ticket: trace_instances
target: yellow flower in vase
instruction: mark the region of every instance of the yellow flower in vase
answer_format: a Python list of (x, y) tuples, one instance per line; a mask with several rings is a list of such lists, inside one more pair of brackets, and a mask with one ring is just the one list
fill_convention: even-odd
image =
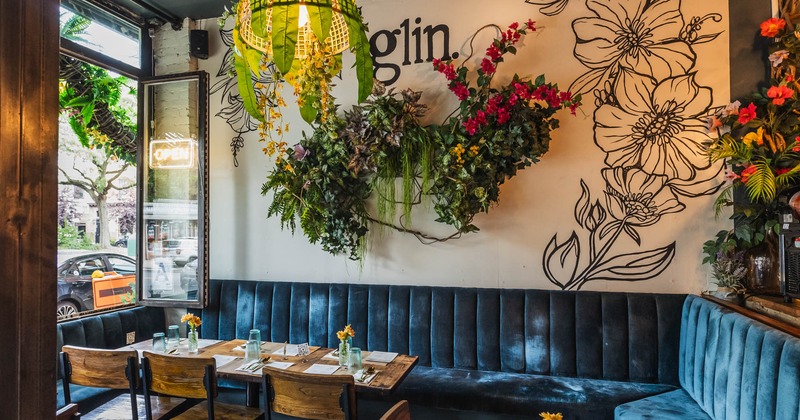
[(540, 412), (540, 417), (544, 420), (563, 420), (562, 414), (560, 413), (556, 413), (542, 412), (541, 414)]
[(188, 349), (189, 353), (197, 353), (198, 349), (198, 336), (196, 330), (196, 328), (203, 324), (201, 318), (191, 313), (188, 313), (181, 318), (181, 322), (186, 322), (190, 330), (188, 334)]
[(339, 366), (346, 366), (348, 361), (348, 355), (350, 346), (349, 341), (351, 338), (355, 336), (355, 332), (352, 328), (350, 324), (347, 324), (343, 330), (337, 332), (337, 337), (340, 341), (339, 350), (338, 348)]

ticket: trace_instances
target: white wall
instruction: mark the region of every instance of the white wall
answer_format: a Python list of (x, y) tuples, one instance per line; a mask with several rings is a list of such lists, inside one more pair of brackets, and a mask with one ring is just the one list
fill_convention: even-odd
[[(499, 205), (474, 220), (481, 231), (444, 243), (423, 246), (412, 236), (391, 231), (384, 237), (373, 237), (363, 268), (341, 256), (331, 256), (308, 242), (299, 229), (295, 235), (281, 230), (278, 220), (265, 217), (271, 197), (260, 196), (260, 188), (274, 164), (262, 153), (256, 132), (246, 134), (239, 167), (234, 167), (230, 149), (233, 132), (224, 120), (213, 116), (227, 104), (220, 92), (210, 98), (210, 195), (210, 278), (494, 287), (555, 288), (544, 276), (542, 264), (544, 250), (553, 235), (563, 242), (575, 229), (581, 237), (582, 266), (587, 265), (587, 236), (573, 218), (573, 209), (581, 193), (580, 180), (584, 179), (591, 191), (593, 201), (597, 199), (605, 206), (603, 170), (606, 155), (593, 141), (593, 99), (590, 94), (577, 118), (564, 111), (558, 114), (562, 124), (542, 161), (504, 184)], [(570, 1), (562, 14), (550, 17), (540, 13), (537, 6), (518, 0), (488, 2), (475, 0), (405, 1), (400, 9), (397, 2), (389, 0), (359, 1), (372, 33), (399, 28), (403, 20), (421, 18), (421, 26), (443, 24), (449, 25), (451, 53), (455, 49), (465, 58), (468, 54), (468, 39), (479, 27), (492, 22), (504, 27), (513, 21), (535, 20), (542, 30), (527, 37), (518, 54), (499, 68), (500, 77), (510, 77), (514, 72), (535, 76), (541, 73), (564, 88), (588, 69), (572, 55), (577, 40), (571, 26), (574, 19), (594, 15), (582, 1)], [(702, 243), (726, 225), (713, 219), (712, 196), (696, 198), (680, 197), (686, 208), (682, 212), (664, 215), (656, 224), (638, 229), (643, 241), (640, 247), (624, 234), (613, 244), (608, 257), (663, 247), (675, 241), (675, 256), (668, 268), (655, 278), (643, 281), (597, 281), (587, 283), (582, 290), (612, 290), (670, 292), (697, 292), (707, 287), (707, 268), (700, 266)], [(702, 33), (725, 31), (714, 42), (692, 46), (697, 58), (695, 66), (684, 73), (696, 73), (697, 84), (713, 88), (713, 106), (729, 103), (727, 2), (722, 0), (682, 3), (683, 20), (714, 12), (723, 14), (722, 23), (708, 22)], [(456, 105), (443, 80), (427, 63), (402, 66), (402, 75), (394, 87), (424, 90), (423, 101), (431, 106), (430, 121), (439, 121)], [(210, 59), (201, 61), (198, 66), (211, 74), (213, 85), (226, 48), (219, 38), (215, 20), (200, 22), (200, 27), (210, 31)], [(283, 112), (289, 117), (291, 131), (285, 140), (291, 145), (299, 141), (301, 131), (312, 129), (300, 119), (293, 104)], [(349, 69), (333, 94), (343, 103), (351, 105), (355, 91), (355, 77)], [(415, 226), (446, 235), (451, 229), (435, 224), (432, 212), (415, 213)], [(480, 36), (475, 43), (479, 60), (491, 37)], [(394, 54), (380, 61), (403, 62), (402, 44)], [(352, 57), (345, 53), (345, 69), (352, 65)], [(669, 74), (654, 74), (661, 81)]]

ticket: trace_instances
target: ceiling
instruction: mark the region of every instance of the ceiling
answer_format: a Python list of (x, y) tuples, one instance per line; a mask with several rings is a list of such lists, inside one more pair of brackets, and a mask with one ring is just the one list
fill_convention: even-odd
[(167, 15), (171, 18), (177, 18), (177, 20), (182, 20), (187, 17), (195, 20), (219, 17), (223, 12), (225, 7), (231, 8), (231, 0), (105, 0), (106, 2), (121, 6), (144, 18), (146, 21), (169, 20), (159, 15)]

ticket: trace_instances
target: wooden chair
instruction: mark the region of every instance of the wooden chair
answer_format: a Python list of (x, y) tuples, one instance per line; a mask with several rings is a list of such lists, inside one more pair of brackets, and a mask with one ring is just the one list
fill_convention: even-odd
[(379, 420), (411, 420), (409, 404), (407, 400), (402, 400), (397, 403), (384, 414)]
[(354, 378), (350, 375), (322, 375), (308, 374), (277, 369), (268, 366), (264, 368), (263, 382), (267, 419), (271, 419), (272, 412), (306, 419), (321, 420), (336, 419), (355, 420), (357, 416), (357, 410), (354, 383)]
[(56, 420), (77, 420), (80, 418), (78, 412), (78, 407), (76, 403), (71, 403), (66, 405), (60, 409), (56, 413)]
[(219, 403), (214, 401), (218, 394), (215, 359), (211, 358), (206, 358), (175, 356), (144, 351), (143, 356), (143, 377), (145, 400), (145, 410), (147, 420), (152, 420), (153, 416), (151, 411), (150, 398), (153, 394), (184, 398), (187, 400), (169, 415), (180, 413), (174, 418), (181, 419), (206, 419), (213, 420), (217, 417), (223, 419), (250, 419), (263, 418), (263, 413), (255, 408)]
[(69, 383), (83, 386), (98, 387), (114, 389), (127, 389), (129, 393), (131, 418), (138, 418), (138, 413), (136, 399), (136, 390), (139, 385), (138, 353), (134, 350), (121, 351), (86, 348), (64, 345), (61, 353), (62, 369), (62, 380), (65, 403), (68, 407), (72, 403), (70, 393)]

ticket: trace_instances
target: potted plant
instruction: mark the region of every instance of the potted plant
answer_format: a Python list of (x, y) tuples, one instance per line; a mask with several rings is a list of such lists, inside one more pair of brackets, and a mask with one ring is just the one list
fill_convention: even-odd
[(748, 276), (748, 267), (744, 251), (737, 251), (740, 241), (734, 235), (734, 231), (719, 231), (715, 240), (709, 240), (704, 245), (704, 252), (706, 256), (702, 262), (711, 265), (712, 270), (713, 282), (718, 288), (710, 293), (717, 298), (728, 300), (738, 300), (740, 295), (744, 294), (746, 290), (746, 280)]

